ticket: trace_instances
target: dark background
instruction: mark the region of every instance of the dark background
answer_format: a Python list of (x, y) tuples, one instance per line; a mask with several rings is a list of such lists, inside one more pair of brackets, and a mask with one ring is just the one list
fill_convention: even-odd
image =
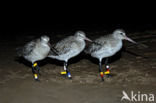
[(58, 32), (62, 33), (67, 32), (73, 32), (77, 30), (83, 30), (88, 32), (101, 31), (112, 31), (119, 28), (126, 30), (124, 31), (133, 32), (142, 31), (151, 30), (155, 30), (156, 28), (156, 24), (149, 23), (141, 24), (118, 23), (114, 24), (96, 23), (74, 23), (44, 23), (40, 24), (40, 22), (36, 23), (17, 23), (13, 22), (15, 23), (10, 23), (2, 24), (1, 29), (1, 33), (5, 34), (5, 36), (9, 35), (10, 36), (17, 35), (21, 35), (26, 33), (30, 33), (33, 32), (37, 34), (37, 33), (54, 32)]
[(111, 31), (115, 29), (120, 28), (125, 29), (125, 31), (141, 31), (154, 29), (156, 28), (155, 17), (155, 5), (150, 5), (156, 3), (151, 3), (145, 2), (145, 6), (142, 0), (142, 2), (128, 2), (128, 1), (120, 3), (119, 1), (107, 2), (96, 2), (92, 1), (86, 2), (82, 1), (66, 2), (68, 1), (62, 2), (64, 1), (54, 2), (45, 2), (47, 3), (41, 2), (18, 2), (12, 1), (14, 2), (7, 2), (1, 5), (5, 6), (1, 8), (0, 14), (1, 16), (0, 22), (1, 28), (0, 32), (4, 35), (20, 35), (24, 33), (37, 32), (35, 33), (54, 32), (72, 32), (80, 29), (86, 31), (98, 31), (109, 30)]

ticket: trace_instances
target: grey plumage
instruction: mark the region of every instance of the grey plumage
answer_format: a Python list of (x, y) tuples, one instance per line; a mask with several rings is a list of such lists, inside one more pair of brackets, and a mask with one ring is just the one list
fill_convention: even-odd
[(18, 55), (23, 57), (27, 60), (32, 63), (32, 74), (33, 72), (34, 79), (38, 81), (40, 68), (39, 67), (37, 64), (37, 61), (42, 60), (47, 57), (50, 51), (50, 47), (51, 47), (49, 43), (50, 38), (49, 37), (44, 35), (45, 36), (42, 36), (39, 38), (35, 40), (33, 40), (24, 45), (24, 46), (17, 49), (17, 53)]
[(123, 30), (118, 29), (116, 30), (111, 34), (105, 35), (94, 40), (95, 43), (93, 43), (86, 48), (85, 52), (96, 58), (101, 59), (106, 57), (110, 57), (111, 56), (118, 52), (122, 47), (123, 44), (122, 41), (123, 40), (125, 39), (130, 41), (133, 42), (135, 42), (130, 39), (130, 38), (128, 38)]
[(33, 63), (36, 61), (44, 59), (46, 57), (47, 57), (48, 54), (50, 50), (50, 48), (49, 43), (48, 45), (50, 39), (48, 38), (50, 37), (44, 36), (40, 36), (42, 37), (35, 40), (33, 40), (24, 45), (23, 47), (17, 48), (17, 52), (18, 56), (22, 56), (27, 60)]
[[(92, 44), (91, 44), (86, 48), (85, 52), (89, 54), (93, 57), (98, 59), (99, 61), (99, 70), (102, 81), (104, 81), (103, 74), (105, 74), (109, 76), (110, 74), (108, 62), (108, 57), (110, 57), (117, 53), (122, 47), (123, 43), (122, 44), (122, 40), (124, 40), (124, 39), (134, 43), (137, 43), (132, 40), (133, 39), (128, 38), (123, 30), (118, 29), (116, 30), (111, 34), (105, 35), (94, 40)], [(106, 58), (105, 64), (106, 70), (107, 71), (103, 73), (102, 68), (102, 59), (105, 58)]]
[(23, 56), (27, 55), (31, 53), (36, 44), (35, 42), (37, 41), (35, 40), (32, 41), (24, 45), (24, 47), (20, 47), (16, 48), (17, 54), (19, 57), (22, 56)]
[(55, 50), (56, 49), (58, 55), (53, 55), (53, 52), (50, 52), (48, 57), (54, 58), (60, 60), (65, 61), (69, 61), (67, 60), (77, 55), (81, 52), (82, 52), (85, 47), (86, 43), (85, 45), (85, 41), (86, 37), (88, 39), (85, 35), (86, 34), (82, 31), (77, 31), (79, 32), (76, 32), (74, 36), (70, 36), (65, 38), (60, 41), (55, 45), (54, 46)]
[[(85, 40), (91, 41), (92, 40), (88, 39), (83, 31), (77, 31), (74, 36), (70, 36), (66, 38), (65, 38), (57, 43), (57, 44), (53, 46), (57, 52), (58, 55), (54, 55), (54, 52), (50, 52), (48, 56), (48, 57), (59, 60), (64, 61), (64, 70), (63, 74), (66, 74), (70, 79), (71, 77), (71, 75), (67, 67), (67, 63), (69, 59), (76, 56), (84, 50), (85, 46), (86, 45)], [(62, 72), (61, 73), (62, 75)]]

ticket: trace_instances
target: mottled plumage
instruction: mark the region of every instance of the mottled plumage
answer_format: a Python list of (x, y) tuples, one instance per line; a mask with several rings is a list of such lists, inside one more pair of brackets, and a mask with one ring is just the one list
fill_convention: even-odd
[(74, 36), (70, 36), (63, 39), (57, 43), (53, 46), (56, 50), (58, 55), (53, 55), (51, 52), (48, 57), (54, 58), (60, 60), (65, 61), (69, 61), (67, 60), (75, 56), (76, 56), (81, 52), (82, 52), (85, 47), (86, 43), (85, 44), (85, 39), (86, 37), (84, 32), (81, 31), (77, 31), (79, 32), (76, 32)]
[(40, 69), (36, 62), (40, 60), (42, 60), (47, 57), (50, 51), (50, 47), (49, 42), (50, 38), (47, 36), (40, 36), (42, 37), (35, 40), (33, 40), (24, 45), (24, 46), (17, 49), (17, 53), (18, 55), (23, 57), (27, 60), (32, 63), (32, 70), (34, 77), (35, 80), (38, 80), (39, 76), (39, 71)]
[(101, 59), (105, 57), (108, 57), (113, 55), (121, 49), (122, 45), (122, 41), (120, 40), (114, 40), (114, 38), (109, 38), (111, 37), (107, 35), (102, 37), (101, 37), (97, 39), (94, 41), (96, 43), (92, 43), (87, 49), (86, 52), (90, 54), (92, 55), (90, 56), (92, 56), (99, 59), (99, 58)]
[[(94, 43), (93, 43), (86, 48), (85, 52), (89, 54), (94, 57), (102, 60), (103, 58), (112, 56), (113, 55), (119, 51), (122, 47), (123, 43), (122, 42), (123, 39), (129, 40), (131, 39), (126, 36), (124, 31), (119, 29), (115, 30), (112, 34), (105, 35), (94, 40)], [(131, 40), (131, 42), (135, 42), (133, 41)]]
[(105, 71), (105, 74), (109, 74), (109, 66), (107, 65), (108, 59), (108, 57), (110, 57), (117, 53), (122, 47), (123, 43), (122, 44), (122, 40), (124, 40), (124, 39), (134, 43), (137, 43), (132, 40), (133, 39), (128, 38), (123, 30), (118, 29), (116, 30), (111, 34), (105, 35), (94, 40), (94, 42), (88, 46), (85, 50), (85, 52), (89, 54), (93, 57), (99, 59), (99, 69), (101, 76), (102, 80), (104, 80), (103, 78), (102, 63), (102, 59), (105, 58), (106, 58), (106, 62), (105, 63), (107, 71), (106, 73)]
[(58, 55), (54, 55), (54, 53), (52, 52), (49, 53), (48, 57), (59, 60), (64, 61), (64, 69), (66, 73), (67, 71), (67, 75), (70, 79), (71, 76), (67, 68), (67, 63), (69, 59), (76, 56), (84, 50), (85, 46), (86, 45), (85, 40), (92, 41), (86, 37), (84, 32), (82, 31), (77, 31), (74, 36), (70, 36), (65, 38), (57, 43), (55, 43), (57, 44), (53, 46), (57, 52)]
[(18, 50), (17, 54), (20, 56), (22, 56), (27, 60), (33, 63), (36, 61), (44, 59), (46, 57), (47, 57), (48, 54), (50, 50), (50, 47), (48, 43), (49, 43), (49, 37), (45, 36), (42, 36), (42, 37), (35, 40), (33, 40), (24, 45), (24, 47), (22, 47), (18, 48)]

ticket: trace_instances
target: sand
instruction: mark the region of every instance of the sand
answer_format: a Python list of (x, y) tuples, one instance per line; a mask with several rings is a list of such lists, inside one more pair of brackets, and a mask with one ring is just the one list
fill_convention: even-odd
[[(0, 96), (0, 103), (123, 103), (130, 103), (127, 100), (121, 101), (122, 96), (123, 96), (122, 92), (123, 90), (129, 93), (132, 91), (136, 92), (147, 93), (147, 94), (152, 93), (156, 96), (156, 49), (155, 45), (156, 41), (156, 31), (147, 31), (145, 32), (135, 32), (128, 35), (139, 43), (138, 45), (133, 45), (124, 40), (124, 46), (127, 51), (133, 52), (133, 55), (126, 52), (125, 53), (123, 48), (122, 51), (110, 59), (110, 64), (112, 76), (110, 78), (104, 77), (106, 81), (101, 82), (98, 71), (98, 60), (90, 57), (90, 56), (83, 53), (69, 61), (69, 68), (72, 74), (72, 79), (70, 80), (60, 75), (61, 70), (63, 70), (63, 62), (46, 58), (45, 60), (38, 62), (41, 69), (41, 74), (39, 83), (33, 80), (31, 69), (31, 64), (23, 59), (18, 59), (16, 56), (15, 48), (21, 45), (35, 37), (35, 36), (26, 35), (26, 34), (21, 37), (4, 37), (0, 42)], [(95, 33), (90, 32), (88, 33), (92, 39), (91, 35)], [(61, 36), (57, 34), (57, 39), (61, 38)], [(99, 32), (95, 32), (98, 34), (100, 34)], [(143, 103), (148, 103), (144, 101)]]

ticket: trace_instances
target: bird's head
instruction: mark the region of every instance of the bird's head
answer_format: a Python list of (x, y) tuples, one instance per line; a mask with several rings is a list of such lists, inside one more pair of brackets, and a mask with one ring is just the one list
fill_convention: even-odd
[(41, 42), (46, 44), (49, 43), (50, 38), (48, 36), (44, 35), (42, 36), (41, 37)]
[(138, 44), (136, 42), (127, 36), (126, 35), (125, 31), (121, 29), (118, 29), (114, 31), (113, 34), (115, 37), (116, 38), (122, 40), (127, 40), (133, 43)]
[(75, 33), (75, 37), (79, 40), (86, 40), (92, 42), (92, 40), (90, 40), (90, 39), (86, 37), (85, 33), (82, 31), (78, 31)]

